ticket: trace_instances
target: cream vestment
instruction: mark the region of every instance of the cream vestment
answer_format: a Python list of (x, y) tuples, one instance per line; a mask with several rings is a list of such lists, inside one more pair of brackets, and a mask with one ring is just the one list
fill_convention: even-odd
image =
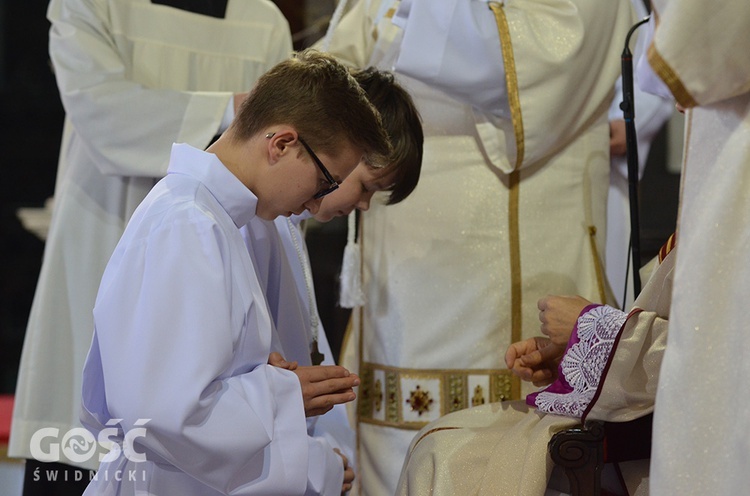
[(331, 52), (353, 65), (395, 69), (399, 82), (411, 93), (422, 116), (425, 135), (423, 166), (419, 185), (405, 202), (385, 208), (374, 204), (362, 217), (361, 232), (365, 305), (357, 314), (342, 364), (362, 376), (357, 407), (361, 493), (375, 496), (393, 494), (408, 445), (419, 428), (449, 412), (484, 403), (520, 397), (520, 386), (505, 369), (503, 356), (509, 343), (539, 333), (537, 300), (548, 293), (580, 294), (596, 302), (607, 299), (601, 260), (605, 234), (605, 209), (609, 169), (607, 111), (619, 71), (622, 42), (633, 18), (629, 1), (554, 0), (489, 3), (473, 0), (385, 2), (355, 1), (329, 40)]
[(746, 3), (723, 0), (715, 2), (655, 0), (653, 4), (658, 21), (648, 54), (650, 65), (671, 90), (678, 103), (689, 109), (686, 113), (685, 143), (678, 228), (679, 253), (676, 265), (669, 340), (656, 399), (652, 461), (652, 493), (660, 495), (709, 494), (745, 494), (748, 490), (748, 453), (750, 449), (750, 398), (745, 393), (750, 372), (750, 339), (747, 332), (750, 291), (750, 266), (748, 262), (750, 195), (750, 57), (745, 56), (750, 48), (750, 9)]
[[(583, 313), (579, 318), (576, 333), (582, 347), (570, 346), (560, 368), (573, 390), (564, 394), (549, 393), (559, 381), (537, 395), (535, 409), (520, 401), (494, 403), (450, 414), (426, 426), (413, 441), (401, 478), (398, 494), (464, 494), (537, 496), (544, 494), (553, 466), (548, 454), (548, 443), (554, 433), (580, 423), (580, 418), (622, 422), (641, 417), (653, 411), (660, 366), (666, 345), (667, 329), (675, 254), (674, 249), (657, 267), (625, 320), (625, 314), (610, 307), (598, 307)], [(643, 491), (647, 486), (647, 471), (629, 474), (633, 490)], [(607, 326), (613, 313), (622, 314), (621, 325)], [(597, 335), (589, 334), (594, 328)]]

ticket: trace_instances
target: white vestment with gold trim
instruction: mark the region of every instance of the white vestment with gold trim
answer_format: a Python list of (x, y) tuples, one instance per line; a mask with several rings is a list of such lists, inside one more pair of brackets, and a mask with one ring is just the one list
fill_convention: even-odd
[[(420, 2), (389, 3), (355, 1), (334, 32), (328, 50), (354, 66), (396, 67), (397, 79), (410, 91), (422, 116), (425, 134), (424, 157), (420, 183), (409, 199), (387, 208), (375, 204), (362, 218), (363, 284), (366, 300), (361, 315), (355, 310), (355, 325), (341, 364), (360, 373), (363, 381), (357, 406), (360, 474), (363, 495), (393, 494), (407, 449), (417, 429), (451, 411), (504, 398), (520, 397), (520, 386), (512, 381), (504, 365), (504, 353), (510, 342), (539, 333), (537, 300), (548, 293), (580, 294), (596, 302), (607, 298), (600, 257), (605, 235), (605, 210), (609, 168), (607, 111), (620, 67), (619, 53), (633, 17), (629, 1), (572, 0), (506, 1), (496, 17), (484, 2), (468, 2), (480, 28), (490, 22), (502, 35), (485, 39), (499, 55), (485, 63), (503, 66), (488, 86), (497, 88), (497, 104), (486, 110), (487, 93), (476, 91), (484, 100), (472, 102), (469, 94), (449, 94), (450, 86), (439, 89), (404, 74), (400, 53), (418, 14), (430, 9)], [(440, 56), (424, 57), (437, 61), (438, 67), (427, 67), (439, 81), (462, 56), (462, 46), (448, 38), (431, 44)], [(449, 34), (461, 29), (450, 21), (467, 18), (465, 0), (450, 2), (449, 18), (439, 18)], [(437, 28), (410, 37), (415, 40), (433, 33), (445, 38)], [(393, 25), (394, 13), (403, 26)]]
[(747, 302), (750, 295), (750, 264), (748, 260), (748, 237), (750, 233), (750, 59), (746, 55), (750, 49), (750, 9), (746, 3), (728, 0), (706, 3), (694, 0), (676, 1), (659, 0), (652, 3), (658, 20), (649, 53), (649, 63), (670, 88), (677, 102), (687, 109), (681, 199), (677, 232), (680, 249), (676, 267), (669, 340), (656, 399), (652, 461), (652, 493), (661, 495), (694, 494), (745, 494), (748, 490), (748, 462), (750, 422), (750, 397), (745, 393), (750, 373)]

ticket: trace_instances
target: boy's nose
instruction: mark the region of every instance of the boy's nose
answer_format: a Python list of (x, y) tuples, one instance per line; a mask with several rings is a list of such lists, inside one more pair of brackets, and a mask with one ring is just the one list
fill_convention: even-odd
[(304, 205), (307, 210), (313, 215), (317, 213), (320, 207), (322, 201), (322, 197), (321, 199), (312, 199), (305, 203)]

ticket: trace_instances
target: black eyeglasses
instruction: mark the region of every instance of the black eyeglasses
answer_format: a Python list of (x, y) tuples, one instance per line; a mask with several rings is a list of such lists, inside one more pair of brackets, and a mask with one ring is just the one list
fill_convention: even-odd
[(298, 136), (298, 141), (302, 144), (317, 166), (323, 174), (329, 185), (328, 187), (316, 193), (313, 198), (315, 199), (319, 199), (329, 194), (339, 188), (339, 184), (333, 177), (321, 161), (304, 140)]

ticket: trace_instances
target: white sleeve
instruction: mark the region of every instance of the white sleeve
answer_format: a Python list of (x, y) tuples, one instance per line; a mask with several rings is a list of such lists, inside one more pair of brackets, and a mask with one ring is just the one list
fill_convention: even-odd
[(392, 22), (405, 30), (399, 56), (395, 64), (395, 70), (443, 91), (456, 99), (493, 115), (509, 117), (503, 59), (496, 20), (485, 0), (445, 0), (438, 2), (431, 0), (402, 1)]
[(103, 173), (114, 175), (160, 177), (166, 173), (170, 145), (174, 142), (184, 142), (203, 149), (217, 132), (232, 92), (189, 92), (148, 88), (130, 79), (129, 70), (110, 30), (107, 2), (92, 0), (53, 0), (49, 6), (47, 15), (51, 25), (49, 40), (49, 49), (61, 98), (66, 114), (81, 137), (88, 152)]
[[(332, 410), (317, 418), (314, 428), (313, 435), (324, 438), (332, 447), (337, 448), (347, 457), (350, 466), (355, 467), (356, 472), (356, 436), (349, 422), (346, 404), (340, 404), (334, 406)], [(332, 352), (324, 330), (321, 327), (318, 338), (319, 348), (320, 352), (324, 354), (326, 358), (323, 362), (324, 365), (335, 365)]]
[[(637, 82), (638, 89), (644, 92), (658, 96), (664, 99), (673, 99), (671, 92), (668, 87), (656, 74), (653, 70), (648, 61), (647, 54), (645, 47), (643, 53), (633, 60), (637, 60), (634, 72), (634, 76)], [(656, 19), (653, 14), (644, 28), (644, 47), (650, 46), (652, 42), (655, 28)]]
[[(326, 51), (336, 56), (343, 63), (354, 68), (365, 68), (369, 62), (373, 50), (377, 40), (373, 34), (375, 22), (371, 11), (374, 7), (370, 0), (348, 0), (348, 10), (337, 25), (328, 28), (334, 31), (313, 45), (313, 48)], [(326, 41), (330, 42), (327, 48), (323, 46)]]
[[(311, 464), (309, 472), (308, 487), (318, 488), (335, 489), (340, 493), (343, 482), (343, 463), (340, 457), (332, 450), (335, 448), (339, 449), (343, 455), (347, 457), (348, 463), (356, 472), (355, 433), (351, 428), (347, 416), (346, 405), (338, 404), (325, 414), (308, 420), (308, 429), (313, 437), (311, 442), (310, 455)], [(326, 356), (321, 365), (335, 365), (331, 349), (322, 326), (319, 330), (318, 341), (319, 351)], [(316, 471), (313, 465), (316, 461), (319, 465), (317, 475), (313, 475)], [(312, 494), (329, 494), (320, 490)]]
[(339, 496), (342, 491), (344, 470), (343, 466), (343, 462), (340, 456), (334, 452), (332, 446), (323, 438), (318, 438), (308, 437), (309, 449), (308, 483), (305, 495), (316, 495)]
[(658, 18), (648, 56), (650, 65), (669, 87), (672, 93), (684, 107), (706, 105), (746, 94), (750, 87), (750, 57), (744, 56), (750, 49), (750, 37), (746, 28), (750, 22), (750, 11), (746, 3), (727, 0), (704, 2), (693, 0), (685, 0), (678, 2), (653, 2)]
[(634, 17), (629, 2), (602, 2), (594, 0), (507, 0), (496, 8), (496, 28), (499, 32), (506, 78), (500, 85), (505, 84), (511, 111), (511, 119), (474, 111), (476, 126), (489, 160), (503, 172), (510, 173), (549, 158), (593, 128), (612, 101), (613, 88), (621, 66), (618, 54), (622, 53), (622, 43)]

